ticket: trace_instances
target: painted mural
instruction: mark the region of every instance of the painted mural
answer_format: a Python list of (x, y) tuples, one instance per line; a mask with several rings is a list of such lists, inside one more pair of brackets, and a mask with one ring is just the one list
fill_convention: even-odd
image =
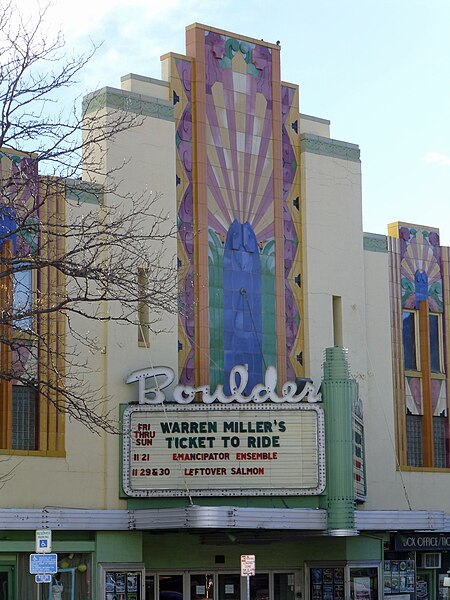
[(437, 231), (420, 230), (412, 227), (400, 226), (399, 231), (402, 258), (401, 267), (402, 301), (402, 308), (419, 308), (420, 300), (428, 300), (430, 312), (442, 312), (443, 308), (442, 293), (441, 256), (441, 250), (439, 242), (439, 235)]
[[(448, 415), (447, 386), (448, 358), (444, 351), (448, 328), (445, 311), (444, 294), (449, 285), (446, 253), (447, 249), (440, 246), (439, 230), (400, 223), (390, 225), (390, 234), (394, 239), (390, 239), (391, 293), (393, 327), (393, 349), (394, 373), (398, 372), (395, 388), (399, 440), (405, 436), (406, 443), (400, 458), (400, 463), (418, 467), (423, 466), (446, 467), (449, 462), (449, 449), (446, 442), (448, 427), (447, 419)], [(419, 310), (423, 301), (427, 302), (429, 316), (427, 330), (420, 323)], [(433, 435), (426, 433), (427, 422)], [(424, 338), (424, 331), (428, 331), (428, 339)]]
[[(286, 355), (285, 375), (291, 378), (303, 374), (301, 313), (302, 301), (300, 268), (301, 250), (298, 87), (281, 84), (272, 58), (275, 48), (249, 40), (242, 40), (224, 32), (204, 29), (200, 26), (188, 35), (188, 58), (171, 55), (170, 79), (176, 120), (178, 221), (179, 233), (178, 256), (180, 290), (179, 357), (180, 382), (192, 383), (193, 377), (208, 378), (211, 387), (224, 383), (226, 394), (231, 369), (237, 364), (246, 364), (249, 376), (247, 391), (263, 380), (264, 373), (269, 365), (277, 366), (277, 356)], [(200, 361), (207, 365), (207, 370), (197, 368)], [(277, 213), (281, 224), (278, 229), (275, 224)], [(278, 143), (280, 149), (276, 155), (274, 148)]]

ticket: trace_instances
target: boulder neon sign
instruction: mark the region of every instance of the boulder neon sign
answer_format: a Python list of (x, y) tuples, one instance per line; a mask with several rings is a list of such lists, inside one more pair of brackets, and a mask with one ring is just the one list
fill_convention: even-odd
[[(251, 402), (256, 403), (270, 402), (277, 403), (296, 403), (305, 400), (311, 403), (320, 401), (321, 397), (310, 382), (306, 382), (302, 390), (297, 394), (297, 382), (288, 381), (281, 386), (281, 396), (276, 393), (277, 381), (277, 372), (275, 367), (271, 366), (267, 367), (265, 374), (264, 383), (255, 385), (249, 395), (244, 397), (243, 393), (248, 382), (248, 371), (246, 365), (237, 365), (231, 369), (229, 378), (231, 394), (226, 396), (221, 383), (212, 392), (209, 385), (198, 386), (178, 385), (173, 390), (173, 401), (179, 404), (189, 404), (194, 402), (197, 394), (201, 394), (202, 402), (207, 405), (216, 402), (224, 404), (237, 403), (243, 404)], [(153, 405), (162, 404), (166, 399), (166, 394), (162, 391), (173, 383), (175, 375), (171, 368), (159, 366), (135, 371), (127, 378), (126, 383), (138, 382), (139, 386), (138, 403), (142, 405), (148, 404)], [(153, 379), (153, 383), (147, 383)]]

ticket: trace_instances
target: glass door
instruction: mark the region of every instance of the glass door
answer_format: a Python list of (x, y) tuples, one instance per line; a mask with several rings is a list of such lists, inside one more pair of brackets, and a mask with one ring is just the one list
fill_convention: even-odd
[(241, 600), (241, 579), (240, 574), (223, 574), (219, 573), (218, 576), (218, 600)]
[(295, 573), (273, 573), (273, 600), (295, 600)]
[(435, 600), (434, 571), (424, 570), (418, 570), (417, 574), (416, 585), (416, 596), (417, 600)]
[(256, 573), (255, 575), (250, 577), (250, 600), (270, 600), (269, 583), (269, 575), (266, 573)]
[(183, 574), (160, 574), (158, 582), (159, 584), (159, 600), (183, 600), (184, 595), (183, 592)]

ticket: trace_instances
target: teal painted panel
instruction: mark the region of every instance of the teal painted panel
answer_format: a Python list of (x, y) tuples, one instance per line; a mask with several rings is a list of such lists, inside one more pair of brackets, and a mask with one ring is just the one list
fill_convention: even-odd
[(96, 557), (98, 562), (142, 562), (142, 531), (123, 532), (103, 531), (97, 532), (96, 545)]
[(255, 542), (260, 538), (267, 540), (270, 535), (274, 539), (265, 544), (248, 542), (248, 531), (244, 536), (245, 543), (239, 540), (240, 532), (238, 530), (231, 532), (237, 543), (234, 543), (223, 534), (223, 544), (220, 546), (221, 534), (217, 532), (208, 537), (208, 532), (203, 532), (201, 536), (181, 534), (154, 535), (145, 532), (143, 540), (143, 558), (147, 569), (171, 568), (175, 570), (196, 569), (217, 569), (214, 556), (223, 555), (225, 561), (220, 567), (233, 571), (239, 571), (241, 554), (255, 554), (257, 570), (285, 568), (299, 568), (305, 561), (368, 560), (381, 560), (382, 546), (382, 539), (369, 538), (362, 536), (358, 538), (330, 538), (299, 537), (296, 541), (282, 541), (283, 533), (273, 534), (263, 531), (253, 533)]

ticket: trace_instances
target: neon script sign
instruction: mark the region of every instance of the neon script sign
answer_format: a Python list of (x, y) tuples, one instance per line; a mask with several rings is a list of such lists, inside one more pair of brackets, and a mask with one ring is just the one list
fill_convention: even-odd
[[(237, 365), (231, 370), (229, 379), (231, 394), (226, 396), (223, 389), (223, 385), (219, 384), (213, 392), (208, 385), (199, 386), (177, 385), (173, 390), (173, 400), (179, 404), (189, 404), (193, 402), (197, 394), (201, 394), (203, 404), (209, 404), (216, 402), (227, 404), (235, 402), (242, 404), (251, 402), (256, 403), (270, 402), (279, 403), (297, 403), (303, 400), (310, 402), (317, 402), (321, 400), (320, 394), (316, 393), (315, 388), (310, 382), (306, 382), (303, 389), (297, 394), (297, 383), (290, 381), (283, 384), (281, 388), (281, 396), (276, 393), (277, 381), (277, 372), (275, 367), (271, 366), (267, 367), (265, 374), (264, 383), (255, 385), (249, 396), (244, 396), (243, 393), (248, 382), (248, 373), (246, 365)], [(139, 392), (138, 403), (142, 405), (148, 404), (155, 405), (163, 403), (166, 399), (163, 390), (172, 384), (175, 376), (174, 371), (169, 367), (154, 367), (146, 369), (142, 369), (134, 372), (127, 378), (126, 383), (139, 382)]]

